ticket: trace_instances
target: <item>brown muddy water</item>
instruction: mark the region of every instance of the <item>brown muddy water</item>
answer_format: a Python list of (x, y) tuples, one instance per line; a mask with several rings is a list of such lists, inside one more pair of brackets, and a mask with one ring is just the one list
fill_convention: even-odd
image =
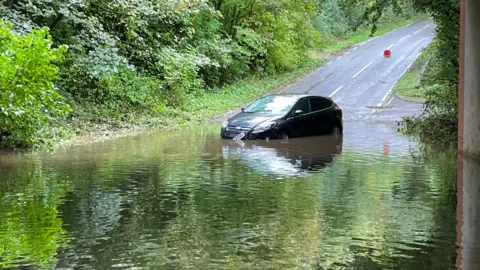
[(456, 256), (456, 156), (448, 151), (423, 154), (415, 142), (395, 132), (395, 126), (361, 122), (350, 123), (342, 138), (314, 137), (287, 141), (247, 142), (243, 145), (219, 139), (219, 127), (188, 128), (62, 149), (55, 153), (30, 155), (0, 154), (0, 267), (24, 269), (369, 269), (454, 269)]

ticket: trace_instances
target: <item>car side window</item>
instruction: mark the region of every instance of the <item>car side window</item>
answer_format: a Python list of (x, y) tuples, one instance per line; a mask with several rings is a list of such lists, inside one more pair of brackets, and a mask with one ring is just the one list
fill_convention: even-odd
[(293, 110), (293, 112), (298, 111), (296, 110), (301, 110), (304, 112), (302, 113), (307, 113), (311, 112), (310, 105), (307, 98), (306, 100), (306, 98), (299, 101), (298, 102), (295, 106)]
[(331, 107), (332, 105), (332, 104), (329, 100), (322, 98), (310, 98), (310, 104), (313, 112), (314, 111), (318, 111), (326, 109)]

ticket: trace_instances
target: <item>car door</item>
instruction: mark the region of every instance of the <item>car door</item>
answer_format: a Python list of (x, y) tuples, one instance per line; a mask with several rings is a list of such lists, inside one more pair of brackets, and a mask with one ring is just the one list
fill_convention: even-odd
[[(311, 128), (315, 120), (314, 116), (311, 111), (310, 104), (307, 97), (299, 100), (293, 108), (287, 119), (286, 124), (289, 131), (293, 137), (298, 137), (309, 136), (313, 134), (313, 132)], [(299, 115), (295, 115), (295, 111), (302, 109), (303, 113)]]
[(314, 133), (317, 135), (329, 134), (331, 131), (333, 122), (332, 119), (334, 117), (333, 112), (333, 102), (327, 98), (317, 97), (311, 97), (309, 99), (311, 107), (312, 113), (314, 116)]

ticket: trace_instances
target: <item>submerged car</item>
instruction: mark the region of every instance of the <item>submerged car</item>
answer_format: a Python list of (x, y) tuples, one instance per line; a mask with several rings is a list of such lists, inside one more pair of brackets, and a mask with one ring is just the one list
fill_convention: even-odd
[(239, 113), (225, 121), (222, 125), (221, 130), (221, 137), (225, 139), (246, 139), (250, 140), (261, 139), (287, 139), (297, 137), (301, 137), (330, 134), (333, 135), (339, 135), (343, 133), (343, 127), (342, 110), (331, 98), (322, 96), (302, 94), (275, 94), (265, 96), (253, 102), (245, 108)]

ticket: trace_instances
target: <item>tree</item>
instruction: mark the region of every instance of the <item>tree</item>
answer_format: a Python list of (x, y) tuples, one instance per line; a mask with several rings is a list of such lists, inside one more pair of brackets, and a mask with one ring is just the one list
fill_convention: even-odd
[(33, 144), (35, 140), (35, 132), (40, 126), (45, 124), (53, 117), (68, 114), (69, 106), (62, 102), (62, 97), (57, 93), (53, 81), (57, 78), (58, 68), (53, 64), (62, 60), (63, 55), (67, 48), (63, 46), (52, 48), (52, 42), (48, 31), (45, 27), (40, 30), (31, 30), (30, 34), (23, 35), (13, 32), (11, 23), (0, 20), (0, 65), (0, 134), (11, 137), (19, 144)]

